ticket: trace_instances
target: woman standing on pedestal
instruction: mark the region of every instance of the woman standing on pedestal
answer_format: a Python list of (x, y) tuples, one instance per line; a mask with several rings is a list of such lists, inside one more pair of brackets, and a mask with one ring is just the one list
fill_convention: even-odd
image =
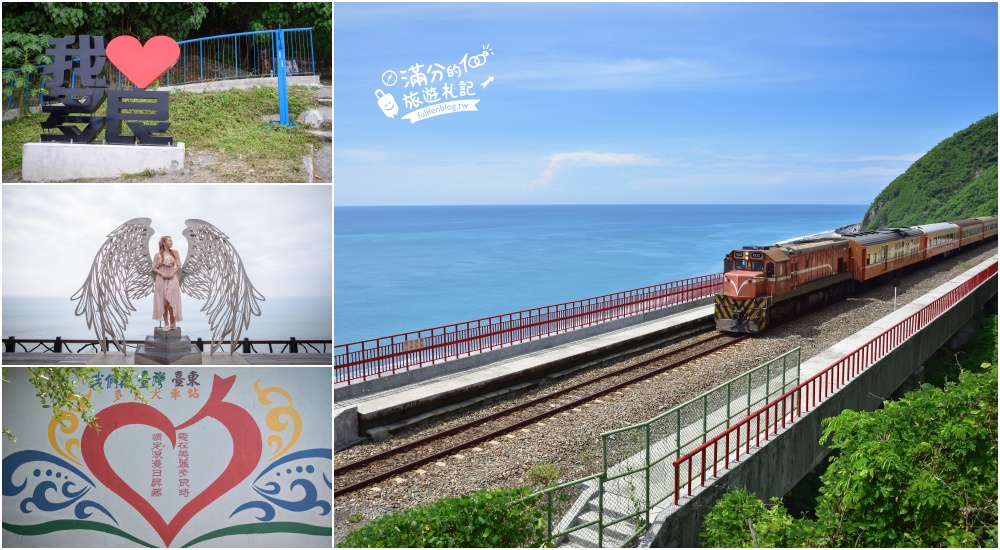
[(159, 251), (153, 258), (153, 273), (155, 273), (153, 319), (158, 320), (162, 319), (166, 330), (176, 328), (177, 321), (182, 321), (182, 312), (180, 300), (180, 289), (178, 281), (175, 276), (180, 269), (181, 265), (178, 252), (172, 249), (172, 239), (168, 236), (162, 236), (159, 241)]

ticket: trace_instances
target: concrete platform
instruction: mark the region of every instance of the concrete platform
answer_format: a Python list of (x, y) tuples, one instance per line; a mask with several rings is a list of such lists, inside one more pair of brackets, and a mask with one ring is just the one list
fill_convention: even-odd
[[(2, 361), (3, 365), (111, 365), (118, 366), (135, 364), (134, 353), (123, 355), (119, 353), (47, 353), (2, 353)], [(230, 366), (243, 365), (280, 365), (285, 366), (332, 365), (332, 355), (315, 353), (277, 353), (271, 354), (259, 353), (230, 355), (217, 352), (213, 356), (204, 351), (201, 358), (204, 365)]]
[(95, 143), (85, 144), (72, 144), (49, 142), (32, 142), (23, 145), (22, 180), (28, 182), (54, 182), (86, 178), (98, 178), (117, 179), (123, 174), (132, 174), (150, 170), (164, 170), (173, 171), (183, 169), (185, 160), (185, 143), (179, 143), (169, 146), (115, 145)]
[[(137, 363), (135, 357), (135, 352), (130, 352), (126, 355), (116, 352), (109, 352), (105, 354), (101, 353), (97, 353), (86, 363), (89, 365), (121, 365), (154, 364), (152, 363)], [(214, 355), (210, 355), (208, 351), (201, 352), (201, 363), (192, 363), (194, 364), (213, 365), (217, 366), (250, 365), (240, 354), (231, 355), (217, 351)], [(196, 350), (197, 346), (191, 346)]]
[(489, 353), (482, 354), (480, 364), (457, 372), (445, 373), (430, 379), (344, 399), (337, 396), (346, 394), (346, 388), (335, 388), (334, 414), (339, 419), (335, 425), (335, 446), (339, 448), (372, 430), (374, 438), (386, 434), (382, 426), (403, 427), (408, 419), (429, 420), (429, 411), (453, 412), (463, 407), (483, 404), (482, 399), (500, 399), (503, 389), (520, 385), (523, 392), (529, 380), (540, 381), (553, 372), (590, 360), (597, 364), (625, 358), (614, 354), (621, 351), (627, 357), (641, 353), (633, 349), (636, 344), (656, 342), (674, 333), (698, 326), (713, 317), (714, 305), (706, 303), (671, 315), (597, 335), (582, 334), (580, 339), (510, 357), (499, 356), (496, 361), (489, 361)]

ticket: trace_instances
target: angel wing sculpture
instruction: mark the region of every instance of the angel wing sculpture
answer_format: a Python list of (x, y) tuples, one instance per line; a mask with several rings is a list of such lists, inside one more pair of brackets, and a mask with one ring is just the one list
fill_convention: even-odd
[[(136, 310), (131, 301), (145, 298), (153, 293), (152, 259), (149, 253), (149, 242), (154, 232), (149, 218), (135, 218), (126, 222), (110, 233), (96, 255), (87, 279), (70, 300), (79, 300), (75, 314), (85, 316), (88, 328), (95, 331), (103, 352), (107, 352), (108, 339), (125, 353), (125, 332), (129, 313)], [(251, 315), (261, 316), (259, 302), (266, 300), (249, 280), (243, 262), (225, 234), (212, 224), (202, 220), (190, 219), (185, 222), (186, 228), (182, 233), (188, 240), (187, 256), (177, 277), (181, 291), (191, 297), (207, 300), (201, 310), (206, 312), (212, 332), (211, 354), (215, 353), (227, 336), (231, 342), (230, 354), (234, 353), (242, 331), (249, 326)]]

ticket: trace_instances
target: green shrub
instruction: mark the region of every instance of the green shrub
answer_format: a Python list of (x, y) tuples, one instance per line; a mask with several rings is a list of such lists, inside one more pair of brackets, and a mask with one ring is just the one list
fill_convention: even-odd
[(740, 488), (730, 491), (720, 498), (704, 520), (701, 536), (704, 540), (704, 547), (794, 547), (803, 538), (802, 527), (811, 523), (807, 520), (794, 520), (776, 497), (772, 500), (772, 504), (769, 508), (756, 496), (744, 489)]
[(351, 532), (338, 546), (347, 547), (519, 547), (540, 545), (544, 540), (546, 526), (542, 510), (535, 505), (534, 499), (529, 499), (530, 490), (526, 488), (504, 488), (493, 490), (483, 490), (459, 497), (441, 499), (429, 505), (385, 516)]
[(527, 471), (526, 474), (534, 486), (548, 487), (558, 479), (561, 473), (559, 467), (550, 462), (545, 463), (540, 463), (532, 465)]
[[(998, 513), (997, 509), (998, 441), (997, 414), (997, 366), (987, 363), (961, 372), (958, 383), (946, 383), (942, 389), (927, 384), (900, 400), (886, 403), (883, 409), (870, 412), (846, 411), (829, 419), (820, 443), (840, 452), (823, 475), (815, 521), (791, 518), (779, 504), (768, 509), (758, 498), (741, 490), (724, 495), (706, 517), (704, 531), (706, 545), (720, 547), (772, 546), (787, 547), (935, 547), (973, 546), (996, 547)], [(982, 343), (996, 356), (996, 332), (991, 342)], [(752, 521), (758, 539), (756, 545), (747, 520)]]

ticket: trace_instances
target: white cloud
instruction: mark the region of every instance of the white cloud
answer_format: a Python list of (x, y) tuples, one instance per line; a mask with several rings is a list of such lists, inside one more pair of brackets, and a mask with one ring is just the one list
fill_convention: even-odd
[(594, 90), (726, 90), (762, 87), (766, 88), (814, 79), (814, 75), (798, 69), (794, 71), (774, 65), (764, 65), (759, 60), (738, 52), (713, 52), (702, 57), (684, 56), (601, 58), (585, 57), (578, 55), (552, 55), (539, 58), (514, 58), (496, 66), (496, 80), (519, 85), (532, 90), (569, 91)]
[(3, 186), (2, 289), (4, 295), (68, 296), (83, 284), (95, 255), (109, 233), (127, 220), (138, 217), (148, 217), (155, 232), (149, 246), (155, 251), (157, 239), (169, 234), (183, 259), (187, 252), (187, 243), (181, 233), (186, 219), (202, 219), (215, 225), (227, 235), (245, 263), (250, 278), (265, 296), (329, 295), (332, 290), (332, 193), (329, 186), (260, 185), (144, 186)]
[(892, 155), (880, 155), (866, 156), (853, 159), (848, 162), (872, 162), (895, 161), (903, 161), (912, 163), (918, 160), (927, 153), (908, 153), (910, 154)]
[(548, 184), (553, 180), (558, 170), (569, 165), (643, 165), (660, 164), (660, 160), (632, 153), (598, 153), (591, 151), (579, 151), (581, 152), (558, 153), (550, 155), (549, 164), (529, 186), (535, 186)]

